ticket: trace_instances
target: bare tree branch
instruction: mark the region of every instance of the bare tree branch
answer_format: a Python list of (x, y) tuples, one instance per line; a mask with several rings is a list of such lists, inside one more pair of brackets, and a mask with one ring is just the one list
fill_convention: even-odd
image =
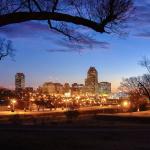
[(146, 75), (144, 75), (140, 77), (132, 77), (124, 79), (123, 80), (120, 84), (120, 88), (124, 91), (130, 95), (134, 95), (132, 94), (136, 95), (136, 94), (140, 96), (146, 96), (150, 101), (150, 75), (144, 74)]
[(14, 50), (12, 44), (13, 43), (9, 40), (5, 41), (7, 40), (0, 38), (0, 59), (1, 61), (4, 57), (8, 56), (13, 57), (14, 55)]
[(120, 27), (120, 26), (129, 16), (130, 11), (132, 7), (132, 0), (13, 0), (15, 1), (7, 0), (1, 0), (0, 13), (0, 27), (11, 24), (34, 20), (40, 21), (43, 20), (48, 20), (48, 23), (51, 28), (52, 29), (57, 31), (65, 36), (72, 33), (68, 33), (64, 32), (54, 25), (52, 25), (52, 21), (56, 21), (61, 24), (60, 25), (61, 27), (62, 22), (67, 23), (69, 24), (68, 29), (73, 24), (82, 26), (87, 27), (97, 32), (102, 33), (109, 33), (114, 32), (115, 29)]
[(146, 68), (149, 73), (150, 73), (150, 62), (149, 58), (148, 58), (144, 56), (143, 58), (139, 63), (141, 66)]

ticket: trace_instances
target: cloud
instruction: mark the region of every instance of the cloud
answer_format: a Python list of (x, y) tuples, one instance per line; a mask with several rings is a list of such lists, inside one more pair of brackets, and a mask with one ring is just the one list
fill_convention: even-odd
[(7, 37), (14, 38), (24, 38), (35, 37), (43, 35), (44, 36), (43, 34), (47, 33), (49, 34), (53, 31), (49, 29), (48, 25), (40, 22), (31, 21), (29, 22), (28, 22), (17, 24), (7, 26), (3, 27), (0, 28), (0, 33), (7, 36)]
[(47, 24), (45, 23), (38, 22), (34, 21), (29, 21), (31, 22), (27, 22), (19, 24), (12, 25), (0, 28), (0, 33), (12, 39), (19, 38), (33, 38), (30, 40), (36, 39), (37, 41), (39, 37), (46, 41), (53, 43), (51, 46), (55, 48), (50, 48), (46, 51), (51, 52), (77, 52), (79, 53), (84, 51), (91, 50), (98, 47), (98, 49), (109, 49), (110, 47), (110, 43), (103, 41), (99, 41), (87, 35), (86, 33), (89, 33), (89, 31), (85, 33), (85, 30), (82, 31), (81, 29), (76, 31), (77, 30), (73, 30), (71, 33), (80, 39), (77, 43), (77, 41), (72, 41), (68, 40), (68, 38), (56, 33), (56, 31), (50, 30)]
[(150, 12), (150, 5), (146, 6), (147, 5), (143, 6), (138, 6), (136, 7), (135, 16), (135, 21), (137, 21), (137, 25), (138, 24), (142, 25), (140, 24), (145, 25), (150, 25), (150, 16), (149, 18)]
[(102, 41), (98, 41), (94, 39), (87, 37), (87, 40), (86, 38), (84, 42), (84, 40), (79, 42), (71, 41), (67, 41), (66, 43), (66, 41), (61, 39), (60, 41), (60, 39), (58, 40), (59, 39), (52, 41), (58, 46), (52, 49), (53, 48), (51, 48), (46, 51), (51, 52), (79, 52), (79, 53), (84, 51), (91, 50), (92, 50), (98, 47), (100, 49), (109, 49), (110, 47), (110, 43)]
[(65, 49), (65, 48), (63, 49), (59, 48), (61, 49), (57, 48), (56, 48), (54, 49), (49, 49), (46, 51), (51, 52), (68, 52), (66, 53), (71, 52), (81, 52), (79, 51), (78, 51), (74, 49), (75, 50), (71, 49)]
[(144, 0), (142, 1), (136, 0), (135, 3), (136, 1), (135, 6), (135, 15), (131, 22), (132, 22), (133, 36), (140, 38), (149, 38), (150, 36), (150, 16), (149, 18), (150, 14), (150, 1), (148, 0)]
[(136, 37), (143, 38), (148, 38), (149, 40), (150, 36), (150, 31), (146, 31), (148, 32), (144, 31), (146, 32), (140, 33), (135, 34)]

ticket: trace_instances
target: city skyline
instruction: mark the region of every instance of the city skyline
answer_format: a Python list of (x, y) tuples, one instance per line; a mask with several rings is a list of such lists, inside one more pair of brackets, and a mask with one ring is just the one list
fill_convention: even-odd
[(142, 59), (143, 56), (150, 56), (149, 45), (149, 22), (148, 17), (149, 11), (148, 7), (150, 3), (149, 1), (145, 0), (141, 2), (137, 0), (134, 0), (136, 7), (137, 5), (136, 13), (139, 16), (134, 18), (132, 21), (130, 19), (128, 24), (129, 28), (127, 28), (128, 36), (123, 37), (123, 38), (116, 35), (99, 34), (87, 29), (79, 28), (82, 33), (87, 33), (91, 34), (94, 40), (91, 40), (93, 47), (89, 45), (76, 51), (72, 48), (72, 44), (68, 41), (64, 40), (63, 41), (64, 37), (52, 31), (48, 28), (47, 24), (33, 21), (22, 23), (21, 22), (21, 26), (18, 24), (11, 25), (1, 28), (0, 33), (0, 37), (12, 40), (14, 47), (16, 50), (14, 60), (13, 62), (10, 58), (6, 58), (0, 62), (1, 73), (0, 86), (2, 86), (10, 88), (14, 88), (14, 82), (12, 78), (16, 72), (24, 72), (27, 77), (27, 85), (29, 86), (33, 85), (35, 87), (46, 81), (58, 81), (65, 84), (66, 80), (70, 83), (74, 83), (75, 81), (79, 83), (84, 83), (84, 77), (88, 68), (91, 66), (95, 66), (100, 73), (99, 80), (111, 82), (113, 91), (117, 89), (122, 78), (141, 75), (147, 71), (137, 63)]
[(87, 72), (87, 77), (85, 77), (85, 82), (86, 83), (82, 84), (76, 82), (71, 84), (67, 83), (64, 83), (62, 84), (58, 82), (56, 83), (49, 81), (51, 82), (46, 82), (41, 85), (37, 90), (39, 90), (39, 91), (50, 95), (53, 94), (59, 94), (64, 95), (68, 94), (72, 96), (79, 96), (96, 95), (111, 94), (111, 83), (107, 82), (101, 82), (98, 78), (98, 72), (95, 67), (90, 67)]
[[(12, 61), (8, 59), (6, 59), (0, 63), (1, 68), (2, 68), (9, 65), (11, 64), (15, 64), (15, 66), (11, 68), (7, 68), (7, 66), (5, 69), (1, 74), (0, 85), (6, 87), (10, 88), (14, 88), (14, 82), (13, 77), (16, 72), (23, 72), (26, 74), (27, 78), (27, 85), (29, 86), (33, 85), (35, 88), (42, 83), (46, 81), (51, 81), (63, 83), (67, 82), (72, 83), (76, 82), (80, 83), (84, 83), (84, 77), (89, 66), (93, 66), (91, 65), (87, 65), (87, 67), (83, 67), (87, 64), (81, 64), (79, 69), (78, 67), (79, 63), (78, 65), (73, 64), (75, 69), (70, 69), (73, 68), (69, 65), (65, 70), (65, 66), (60, 68), (60, 69), (55, 70), (57, 69), (55, 67), (50, 70), (46, 69), (49, 67), (46, 64), (41, 70), (44, 72), (38, 72), (38, 66), (37, 68), (35, 67), (34, 69), (35, 64), (30, 68), (34, 70), (34, 72), (27, 68), (29, 64), (28, 65), (22, 64), (16, 64), (17, 62)], [(123, 62), (125, 69), (119, 67), (120, 71), (121, 72), (117, 72), (117, 68), (113, 69), (112, 68), (112, 64), (105, 63), (104, 59), (102, 65), (92, 65), (94, 66), (100, 71), (99, 78), (102, 81), (107, 81), (112, 83), (112, 90), (115, 91), (119, 85), (120, 81), (124, 77), (136, 76), (141, 75), (147, 71), (139, 65), (138, 64), (138, 60), (139, 62), (141, 58), (142, 60), (142, 56), (139, 56), (136, 61), (132, 61), (132, 68), (124, 64), (126, 62)], [(71, 54), (74, 55), (80, 55), (78, 54)], [(57, 55), (61, 55), (63, 54), (59, 54)], [(108, 66), (107, 68), (104, 66)], [(131, 70), (127, 72), (127, 70)], [(110, 56), (111, 55), (107, 56), (110, 57)], [(15, 59), (17, 59), (16, 56)], [(58, 66), (57, 63), (56, 66)], [(10, 72), (9, 73), (9, 74), (6, 73)], [(81, 57), (83, 56), (78, 56)], [(54, 64), (54, 59), (53, 62)]]
[[(77, 84), (81, 85), (88, 86), (88, 84), (91, 86), (93, 86), (92, 84), (94, 83), (94, 87), (95, 86), (98, 86), (98, 84), (103, 83), (110, 83), (106, 81), (103, 81), (99, 80), (98, 76), (98, 72), (94, 66), (90, 66), (88, 70), (87, 71), (87, 79), (85, 75), (84, 79), (85, 78), (83, 83), (79, 83), (75, 81), (76, 82), (69, 82), (71, 83), (67, 82), (68, 81), (62, 83), (62, 82), (50, 80), (48, 81), (46, 81), (42, 83), (36, 87), (34, 87), (32, 88), (36, 89), (40, 87), (46, 83), (51, 83), (58, 84), (56, 83), (63, 85), (64, 87), (66, 83), (67, 84), (70, 86), (72, 85), (73, 87), (73, 84)], [(15, 90), (24, 89), (27, 87), (32, 87), (31, 85), (26, 84), (27, 81), (25, 80), (26, 76), (23, 72), (17, 72), (14, 77), (14, 81), (15, 80), (13, 87), (14, 86), (12, 89), (14, 90), (15, 88)], [(93, 70), (96, 71), (96, 75), (93, 71)], [(94, 79), (93, 81), (93, 77), (97, 79), (96, 80)], [(111, 90), (111, 85), (110, 87), (110, 92)], [(7, 88), (9, 87), (5, 87), (3, 88)], [(94, 90), (95, 92), (97, 91), (95, 90)]]

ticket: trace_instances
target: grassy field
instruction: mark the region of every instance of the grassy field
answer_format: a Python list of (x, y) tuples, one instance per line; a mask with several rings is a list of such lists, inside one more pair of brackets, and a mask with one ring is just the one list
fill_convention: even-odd
[(80, 127), (76, 128), (70, 127), (58, 127), (53, 128), (41, 127), (4, 127), (0, 129), (0, 144), (3, 149), (13, 149), (30, 150), (28, 149), (35, 150), (101, 150), (99, 149), (106, 150), (149, 150), (150, 148), (150, 131), (149, 126), (131, 127), (120, 127), (115, 126), (115, 128), (112, 124), (112, 127), (99, 127), (88, 128)]
[(150, 150), (150, 117), (137, 117), (129, 116), (131, 117), (126, 116), (120, 117), (121, 116), (103, 115), (91, 116), (81, 116), (75, 120), (70, 121), (63, 118), (62, 120), (50, 118), (44, 118), (45, 122), (43, 122), (43, 117), (37, 116), (36, 124), (21, 124), (17, 123), (17, 124), (12, 123), (6, 124), (0, 124), (0, 144), (3, 149), (7, 149), (36, 150), (102, 150)]

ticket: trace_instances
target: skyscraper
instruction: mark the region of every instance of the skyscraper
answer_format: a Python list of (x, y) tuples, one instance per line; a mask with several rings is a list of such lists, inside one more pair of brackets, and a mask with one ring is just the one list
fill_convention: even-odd
[(85, 80), (85, 88), (87, 93), (96, 94), (98, 91), (98, 73), (96, 69), (94, 68), (96, 67), (90, 67), (87, 73), (87, 78)]
[(26, 88), (25, 87), (25, 75), (22, 73), (16, 73), (15, 78), (15, 89), (17, 90)]

